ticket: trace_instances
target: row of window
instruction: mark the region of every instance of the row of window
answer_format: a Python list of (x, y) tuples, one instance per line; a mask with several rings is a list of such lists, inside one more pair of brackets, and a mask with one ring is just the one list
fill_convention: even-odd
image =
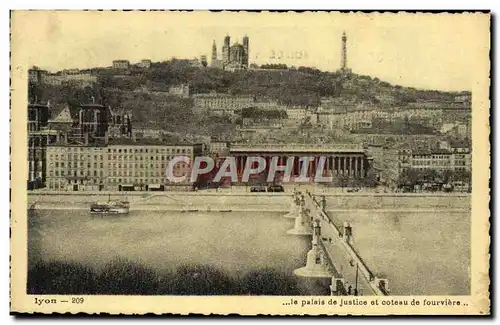
[[(104, 177), (104, 171), (100, 170), (100, 171), (96, 170), (90, 171), (91, 170), (83, 171), (84, 170), (66, 172), (65, 170), (49, 170), (49, 177), (59, 177), (72, 176), (76, 177), (81, 176), (85, 176)], [(165, 174), (161, 171), (133, 171), (135, 172), (129, 171), (113, 171), (108, 173), (109, 176), (119, 176), (144, 177), (142, 176), (149, 177), (147, 176), (154, 177), (159, 177)], [(182, 176), (186, 174), (185, 172), (177, 171), (173, 171), (174, 176)]]
[(191, 148), (133, 148), (135, 149), (129, 148), (113, 148), (95, 147), (91, 148), (87, 147), (54, 147), (50, 150), (63, 153), (68, 152), (79, 152), (86, 153), (91, 150), (94, 152), (99, 152), (104, 151), (110, 153), (191, 153)]
[(123, 178), (114, 178), (109, 179), (108, 183), (113, 184), (141, 184), (145, 183), (156, 184), (160, 184), (164, 183), (164, 180), (160, 178), (150, 178), (146, 179), (140, 178), (141, 179)]
[[(130, 164), (112, 163), (114, 164), (108, 163), (107, 167), (111, 169), (122, 168), (154, 168), (159, 169), (157, 168), (165, 169), (167, 165), (163, 164), (149, 164), (151, 165), (145, 164)], [(58, 162), (52, 163), (52, 162), (48, 165), (51, 167), (60, 168), (64, 168), (67, 166), (69, 168), (85, 168), (85, 163), (80, 162), (76, 162), (73, 164), (69, 161), (67, 165), (63, 162)], [(95, 169), (100, 168), (104, 168), (104, 164), (95, 162), (92, 165), (90, 162), (86, 164), (87, 168), (93, 168)], [(173, 166), (173, 169), (183, 169), (189, 167), (186, 163), (178, 163)]]
[(428, 166), (432, 165), (443, 166), (449, 166), (451, 162), (447, 161), (442, 161), (428, 160), (424, 160), (418, 161), (414, 160), (413, 163), (413, 165), (421, 165)]
[(77, 177), (80, 176), (92, 176), (96, 177), (101, 176), (99, 177), (104, 177), (104, 171), (99, 171), (95, 170), (91, 171), (86, 171), (86, 172), (81, 170), (79, 171), (67, 172), (67, 174), (64, 170), (58, 171), (60, 170), (56, 170), (54, 171), (50, 170), (49, 172), (49, 176), (52, 177), (57, 177), (62, 176), (60, 177), (71, 176)]
[[(170, 160), (175, 158), (177, 156), (163, 156), (165, 155), (157, 156), (144, 156), (122, 155), (114, 155), (108, 154), (108, 160), (117, 160), (115, 159), (121, 160), (126, 159), (139, 161), (146, 160)], [(67, 156), (67, 160), (86, 160), (84, 155), (79, 156), (75, 154), (72, 155), (68, 154)], [(49, 160), (65, 160), (66, 155), (55, 155), (49, 154)], [(90, 159), (99, 160), (104, 160), (104, 155), (87, 155), (86, 159)]]

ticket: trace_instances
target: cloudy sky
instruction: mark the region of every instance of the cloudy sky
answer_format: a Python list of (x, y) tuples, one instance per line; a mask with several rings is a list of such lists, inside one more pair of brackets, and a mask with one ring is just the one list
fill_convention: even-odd
[(163, 12), (57, 12), (41, 11), (37, 12), (14, 12), (12, 19), (12, 53), (21, 57), (26, 66), (36, 65), (42, 68), (54, 71), (68, 68), (86, 68), (98, 66), (110, 66), (113, 59), (127, 59), (134, 62), (147, 58), (157, 62), (174, 58), (191, 58), (206, 54), (209, 59), (214, 39), (220, 56), (224, 35), (231, 35), (231, 43), (238, 41), (246, 34), (250, 39), (250, 63), (284, 63), (297, 66), (312, 66), (323, 70), (334, 71), (340, 67), (341, 36), (344, 29), (348, 37), (348, 66), (356, 73), (377, 77), (395, 84), (420, 88), (448, 90), (470, 90), (475, 80), (478, 60), (486, 60), (488, 56), (489, 36), (489, 21), (486, 15), (462, 15), (430, 14), (417, 16), (409, 14), (401, 15), (392, 13), (368, 15), (364, 14), (312, 13), (221, 13), (199, 12), (195, 13)]

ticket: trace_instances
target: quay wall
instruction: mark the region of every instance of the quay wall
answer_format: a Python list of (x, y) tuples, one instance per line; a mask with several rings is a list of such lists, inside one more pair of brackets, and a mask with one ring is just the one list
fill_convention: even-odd
[[(134, 192), (125, 194), (124, 192), (109, 193), (99, 192), (66, 192), (62, 193), (46, 192), (32, 192), (27, 195), (29, 204), (36, 202), (38, 207), (71, 209), (72, 207), (79, 208), (88, 208), (89, 203), (101, 201), (108, 201), (108, 193), (112, 200), (128, 200), (131, 204), (131, 209), (160, 210), (222, 210), (245, 211), (289, 211), (291, 201), (291, 193), (223, 193), (207, 192), (203, 193), (197, 192)], [(470, 210), (470, 194), (418, 194), (396, 193), (320, 193), (325, 196), (328, 210), (370, 210), (374, 209), (405, 210), (417, 210), (421, 209), (440, 210)]]

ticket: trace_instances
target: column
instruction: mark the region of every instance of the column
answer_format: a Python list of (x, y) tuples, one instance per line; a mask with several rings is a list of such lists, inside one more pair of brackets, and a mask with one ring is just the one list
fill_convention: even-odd
[(362, 155), (361, 160), (361, 164), (360, 169), (361, 177), (365, 178), (363, 177), (365, 177), (364, 168), (364, 158)]
[(335, 171), (335, 175), (338, 176), (339, 172), (339, 157), (336, 155), (335, 154), (333, 158), (333, 162), (334, 166), (333, 167)]
[(355, 170), (354, 174), (355, 178), (359, 177), (358, 168), (358, 163), (359, 157), (356, 157), (355, 160), (355, 165), (354, 172)]
[(350, 163), (349, 168), (351, 171), (351, 177), (355, 177), (356, 175), (356, 173), (354, 167), (355, 162), (356, 158), (357, 157), (351, 157), (351, 161), (348, 163)]

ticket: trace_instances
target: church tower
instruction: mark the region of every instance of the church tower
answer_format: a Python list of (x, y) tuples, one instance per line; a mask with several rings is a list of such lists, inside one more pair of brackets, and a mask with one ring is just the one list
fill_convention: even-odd
[(226, 65), (230, 63), (230, 37), (228, 34), (224, 39), (224, 43), (222, 51), (223, 53), (223, 64)]
[(244, 51), (243, 62), (242, 62), (245, 67), (248, 67), (249, 61), (249, 39), (247, 35), (246, 34), (243, 38), (243, 45)]
[(214, 66), (216, 65), (217, 61), (217, 48), (215, 40), (213, 40), (212, 50), (211, 65)]

